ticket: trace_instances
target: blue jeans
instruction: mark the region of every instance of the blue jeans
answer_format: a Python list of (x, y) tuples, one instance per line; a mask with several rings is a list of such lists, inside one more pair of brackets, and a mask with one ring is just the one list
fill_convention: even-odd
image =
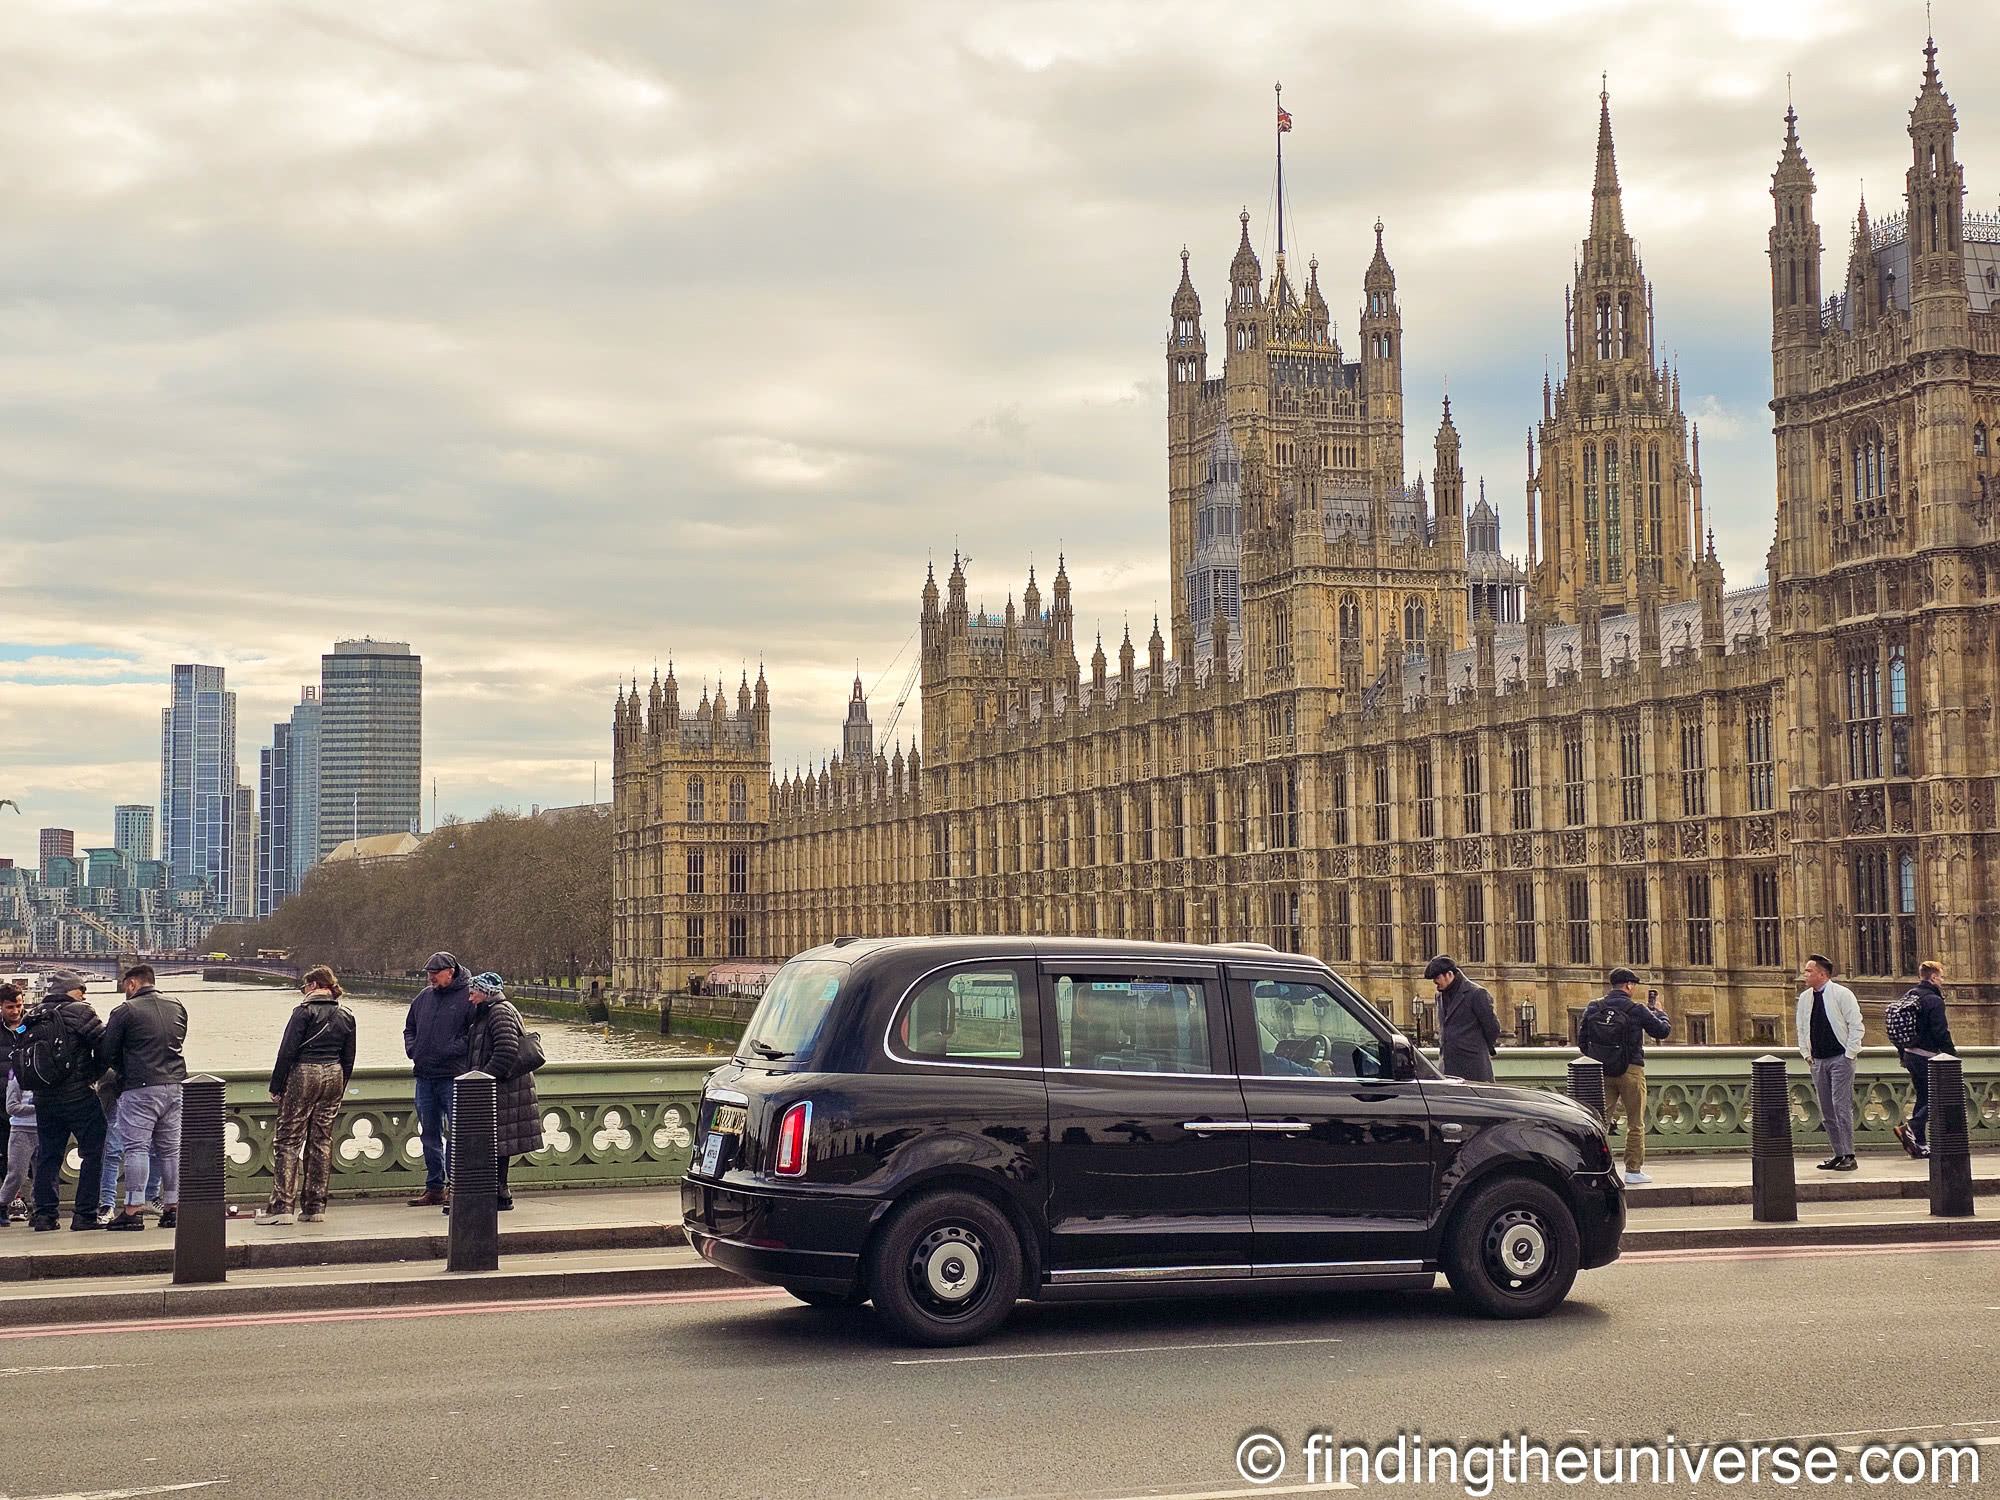
[(427, 1189), (442, 1189), (448, 1181), (449, 1164), (446, 1131), (449, 1125), (455, 1079), (418, 1077), (414, 1080), (416, 1106), (419, 1122)]
[(166, 1208), (177, 1205), (183, 1103), (181, 1087), (177, 1082), (128, 1088), (119, 1099), (118, 1130), (124, 1146), (122, 1163), (127, 1209), (136, 1208), (145, 1202), (150, 1169), (157, 1170), (161, 1201)]
[[(119, 1106), (115, 1106), (108, 1113), (98, 1208), (101, 1215), (110, 1213), (118, 1203), (122, 1178), (123, 1142), (118, 1123)], [(162, 1163), (157, 1156), (150, 1160), (145, 1201), (159, 1202)]]

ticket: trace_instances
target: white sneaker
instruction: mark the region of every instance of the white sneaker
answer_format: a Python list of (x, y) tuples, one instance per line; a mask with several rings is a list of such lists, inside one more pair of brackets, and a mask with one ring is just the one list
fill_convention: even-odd
[(290, 1212), (273, 1213), (268, 1210), (259, 1210), (254, 1217), (254, 1224), (265, 1226), (287, 1226), (296, 1223), (295, 1215)]
[(1624, 1183), (1629, 1186), (1636, 1186), (1650, 1184), (1653, 1180), (1650, 1176), (1642, 1171), (1627, 1171), (1624, 1175)]
[(163, 1212), (163, 1205), (157, 1200), (145, 1202), (142, 1206), (142, 1213), (144, 1217), (153, 1218), (159, 1218)]

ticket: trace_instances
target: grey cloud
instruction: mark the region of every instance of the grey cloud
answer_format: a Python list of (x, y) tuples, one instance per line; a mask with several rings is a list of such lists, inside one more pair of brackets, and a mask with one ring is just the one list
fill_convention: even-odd
[[(240, 692), (243, 768), (335, 635), (408, 636), (427, 659), (427, 747), (450, 811), (575, 800), (602, 759), (612, 683), (672, 654), (686, 683), (768, 662), (782, 764), (829, 747), (857, 656), (871, 684), (910, 634), (926, 555), (973, 554), (973, 593), (995, 607), (1066, 548), (1083, 621), (1145, 628), (1166, 586), (1161, 336), (1183, 241), (1213, 315), (1244, 203), (1270, 269), (1270, 80), (1286, 79), (1291, 229), (1348, 329), (1379, 213), (1399, 276), (1408, 335), (1407, 462), (1426, 469), (1440, 383), (1518, 548), (1522, 432), (1537, 413), (1544, 356), (1560, 353), (1562, 289), (1587, 216), (1598, 68), (1609, 65), (1627, 201), (1692, 405), (1704, 406), (1707, 491), (1732, 579), (1760, 568), (1771, 518), (1763, 233), (1787, 69), (1792, 70), (1836, 276), (1858, 176), (1893, 207), (1919, 39), (1866, 6), (1609, 5), (1514, 18), (1487, 5), (940, 4), (332, 3), (171, 0), (112, 17), (19, 0), (0, 16), (0, 494), (15, 577), (74, 580), (75, 591), (7, 589), (17, 640), (109, 646), (161, 681), (173, 660), (222, 660)], [(0, 662), (1, 773), (31, 814), (0, 826), (0, 853), (19, 853), (38, 822), (108, 825), (110, 801), (149, 799), (161, 687), (56, 685)], [(2000, 40), (1947, 34), (1943, 57), (1978, 207), (2000, 186)]]

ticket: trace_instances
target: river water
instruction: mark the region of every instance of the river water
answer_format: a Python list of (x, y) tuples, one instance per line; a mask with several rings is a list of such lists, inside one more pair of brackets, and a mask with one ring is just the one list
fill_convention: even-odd
[[(189, 1011), (189, 1032), (185, 1052), (191, 1072), (269, 1070), (298, 992), (278, 985), (209, 982), (196, 977), (169, 976), (159, 988), (182, 1002)], [(525, 1014), (528, 1027), (539, 1032), (550, 1062), (589, 1062), (606, 1060), (715, 1055), (719, 1062), (729, 1049), (704, 1052), (701, 1041), (592, 1025)], [(344, 1001), (357, 1016), (357, 1066), (407, 1068), (401, 1040), (406, 1002), (349, 994)], [(103, 1018), (121, 998), (107, 985), (91, 984), (87, 998)]]

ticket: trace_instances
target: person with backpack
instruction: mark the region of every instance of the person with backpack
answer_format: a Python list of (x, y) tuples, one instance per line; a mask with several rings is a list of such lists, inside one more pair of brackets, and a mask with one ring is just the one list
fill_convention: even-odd
[(1440, 1067), (1445, 1074), (1471, 1081), (1494, 1082), (1493, 1060), (1501, 1030), (1490, 991), (1466, 978), (1451, 957), (1440, 955), (1431, 959), (1424, 972), (1437, 991), (1437, 1016), (1440, 1044)]
[(488, 971), (473, 977), (470, 983), (473, 1017), (469, 1033), (471, 1067), (496, 1078), (496, 1166), (497, 1206), (502, 1212), (514, 1207), (508, 1183), (511, 1157), (540, 1149), (543, 1136), (533, 1072), (544, 1064), (539, 1035), (525, 1030), (519, 1011), (505, 996), (501, 975)]
[(150, 1167), (156, 1160), (160, 1165), (161, 1228), (176, 1228), (183, 1085), (187, 1075), (184, 1051), (189, 1017), (182, 1003), (155, 990), (155, 971), (147, 964), (135, 964), (120, 977), (126, 1000), (114, 1009), (103, 1031), (102, 1059), (119, 1078), (118, 1129), (123, 1146), (124, 1208), (104, 1227), (113, 1231), (136, 1231), (145, 1228), (144, 1208)]
[(1849, 988), (1835, 981), (1833, 960), (1817, 953), (1807, 958), (1801, 973), (1807, 986), (1798, 996), (1795, 1019), (1795, 1039), (1799, 1052), (1808, 1059), (1832, 1155), (1817, 1165), (1820, 1170), (1853, 1171), (1859, 1168), (1853, 1151), (1854, 1063), (1862, 1044), (1864, 1028), (1858, 1001)]
[(1623, 965), (1609, 972), (1607, 994), (1588, 1004), (1578, 1025), (1579, 1045), (1584, 1054), (1600, 1063), (1603, 1070), (1606, 1132), (1621, 1109), (1625, 1117), (1624, 1182), (1635, 1187), (1653, 1181), (1643, 1170), (1646, 1127), (1645, 1039), (1649, 1036), (1662, 1041), (1671, 1034), (1671, 1020), (1657, 1005), (1657, 991), (1650, 991), (1644, 1006), (1633, 998), (1639, 976)]
[(308, 969), (301, 983), (304, 999), (294, 1008), (280, 1044), (268, 1089), (280, 1108), (273, 1143), (273, 1190), (266, 1207), (255, 1216), (256, 1224), (274, 1226), (299, 1222), (322, 1222), (328, 1197), (334, 1125), (355, 1065), (358, 1024), (352, 1011), (340, 1003), (343, 992), (331, 968), (321, 965)]
[(4, 1176), (0, 1176), (0, 1227), (12, 1223), (12, 1206), (29, 1185), (38, 1139), (33, 1092), (23, 1088), (13, 1069), (13, 1051), (22, 1034), (25, 1009), (22, 990), (12, 983), (0, 985), (0, 1075), (4, 1075), (6, 1135)]
[(80, 1163), (70, 1229), (95, 1230), (102, 1226), (97, 1212), (106, 1120), (94, 1086), (103, 1071), (100, 1052), (105, 1026), (85, 999), (86, 980), (74, 971), (58, 970), (47, 979), (43, 999), (28, 1013), (14, 1052), (14, 1069), (24, 1089), (34, 1092), (38, 1140), (34, 1167), (32, 1229), (52, 1232), (59, 1227), (61, 1171), (71, 1140), (76, 1142)]
[(1890, 1041), (1897, 1047), (1899, 1059), (1911, 1078), (1914, 1092), (1914, 1107), (1907, 1121), (1893, 1127), (1897, 1139), (1914, 1159), (1928, 1158), (1927, 1125), (1930, 1109), (1928, 1068), (1931, 1057), (1944, 1053), (1956, 1054), (1942, 990), (1945, 975), (1940, 963), (1928, 960), (1920, 965), (1918, 983), (1887, 1008), (1885, 1021)]

